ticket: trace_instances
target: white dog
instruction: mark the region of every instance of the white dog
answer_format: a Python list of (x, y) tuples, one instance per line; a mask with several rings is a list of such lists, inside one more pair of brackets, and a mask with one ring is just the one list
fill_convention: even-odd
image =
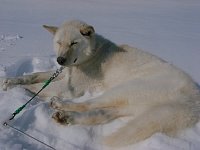
[[(51, 107), (58, 111), (51, 116), (57, 122), (64, 125), (72, 125), (77, 124), (92, 125), (105, 124), (120, 117), (129, 117), (129, 121), (115, 132), (103, 138), (104, 143), (110, 146), (124, 146), (146, 139), (156, 132), (161, 132), (172, 135), (182, 128), (190, 127), (199, 120), (200, 108), (200, 92), (194, 81), (186, 74), (182, 71), (153, 55), (135, 48), (125, 45), (119, 46), (97, 34), (92, 26), (80, 21), (70, 21), (65, 23), (61, 27), (43, 26), (54, 35), (54, 45), (57, 56), (57, 61), (61, 66), (66, 66), (61, 76), (44, 90), (40, 96), (44, 98), (52, 97)], [(43, 73), (37, 73), (16, 78), (9, 78), (4, 80), (2, 86), (4, 90), (19, 84), (33, 92), (38, 91), (41, 87), (41, 83), (52, 75), (52, 72), (47, 72)], [(88, 92), (93, 93), (99, 91), (105, 91), (102, 95), (82, 103), (62, 102), (61, 99), (71, 99), (79, 97)]]

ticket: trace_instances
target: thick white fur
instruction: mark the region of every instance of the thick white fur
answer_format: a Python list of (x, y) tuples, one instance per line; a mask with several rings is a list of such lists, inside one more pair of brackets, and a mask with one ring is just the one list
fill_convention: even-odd
[[(194, 81), (187, 74), (170, 64), (153, 55), (138, 49), (126, 45), (118, 46), (110, 41), (95, 33), (94, 28), (81, 21), (70, 21), (65, 23), (59, 28), (55, 27), (43, 26), (54, 35), (54, 45), (57, 56), (67, 58), (66, 62), (63, 64), (66, 68), (60, 78), (49, 86), (45, 90), (40, 96), (44, 98), (53, 96), (51, 106), (57, 110), (53, 117), (58, 123), (65, 124), (81, 124), (92, 125), (108, 123), (120, 117), (129, 117), (129, 121), (115, 132), (103, 138), (103, 143), (111, 147), (125, 146), (146, 139), (156, 132), (163, 132), (169, 135), (172, 135), (183, 128), (189, 127), (199, 120), (200, 106), (200, 93), (198, 88)], [(3, 81), (3, 88), (6, 89), (14, 85), (21, 84), (26, 88), (34, 92), (41, 88), (41, 83), (44, 79), (48, 79), (51, 73), (37, 73), (32, 75), (15, 78), (10, 78)], [(102, 95), (93, 99), (82, 103), (62, 102), (61, 99), (72, 99), (81, 96), (88, 91), (92, 94), (93, 92), (104, 91)], [(72, 45), (73, 41), (76, 44)]]

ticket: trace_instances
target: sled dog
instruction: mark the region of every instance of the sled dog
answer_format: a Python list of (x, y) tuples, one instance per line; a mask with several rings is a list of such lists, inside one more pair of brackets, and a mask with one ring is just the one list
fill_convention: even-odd
[[(169, 135), (173, 135), (182, 129), (193, 125), (199, 120), (200, 108), (200, 90), (191, 77), (176, 67), (153, 55), (136, 48), (125, 45), (119, 46), (95, 32), (94, 27), (78, 20), (74, 20), (63, 23), (60, 27), (43, 25), (53, 36), (53, 43), (57, 58), (58, 64), (65, 67), (61, 75), (39, 95), (45, 99), (52, 97), (50, 106), (56, 110), (52, 117), (56, 122), (65, 125), (73, 125), (77, 124), (88, 125), (92, 125), (107, 124), (118, 118), (129, 117), (129, 121), (110, 135), (104, 136), (103, 140), (104, 144), (110, 147), (123, 147), (138, 142), (147, 138), (158, 131)], [(52, 75), (53, 71), (48, 72), (41, 72), (14, 78), (3, 79), (2, 83), (2, 88), (6, 90), (16, 85), (20, 85), (33, 92), (38, 91), (43, 86), (43, 81), (48, 79)], [(62, 101), (77, 98), (82, 96), (87, 92), (92, 94), (100, 91), (104, 92), (100, 95), (84, 102), (77, 103), (66, 101)]]

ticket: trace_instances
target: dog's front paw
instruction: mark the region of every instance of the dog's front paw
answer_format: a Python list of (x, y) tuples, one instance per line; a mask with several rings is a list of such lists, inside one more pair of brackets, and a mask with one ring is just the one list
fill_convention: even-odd
[(50, 106), (55, 109), (59, 109), (58, 110), (62, 108), (63, 103), (60, 98), (59, 98), (55, 96), (51, 98)]
[(5, 78), (0, 78), (0, 88), (5, 91), (13, 87), (14, 85), (13, 79)]
[(74, 120), (73, 113), (71, 112), (57, 111), (59, 112), (55, 112), (52, 116), (53, 119), (58, 123), (62, 125), (68, 125), (66, 126), (73, 125), (74, 124)]

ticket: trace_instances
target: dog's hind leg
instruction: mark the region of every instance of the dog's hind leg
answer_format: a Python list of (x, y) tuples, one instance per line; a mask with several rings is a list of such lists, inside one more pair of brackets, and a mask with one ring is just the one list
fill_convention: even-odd
[(171, 104), (173, 105), (169, 105), (157, 106), (157, 108), (153, 108), (145, 113), (139, 116), (122, 127), (117, 131), (106, 137), (104, 137), (104, 141), (106, 145), (113, 147), (120, 147), (138, 142), (145, 139), (149, 137), (156, 132), (160, 132), (165, 133), (168, 135), (175, 135), (173, 134), (179, 130), (177, 129), (188, 127), (193, 124), (197, 122), (197, 116), (190, 110), (186, 107), (180, 104), (175, 104), (177, 105)]

